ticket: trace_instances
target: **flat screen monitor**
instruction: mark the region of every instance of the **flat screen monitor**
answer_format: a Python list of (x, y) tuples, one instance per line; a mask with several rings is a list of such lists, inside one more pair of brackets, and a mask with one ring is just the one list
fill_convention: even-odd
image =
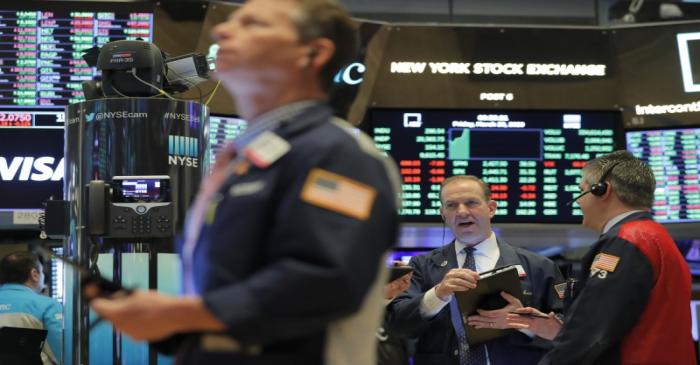
[(141, 39), (151, 42), (153, 34), (153, 2), (147, 1), (119, 2), (53, 1), (5, 1), (0, 7), (0, 53), (2, 57), (2, 72), (0, 76), (0, 108), (45, 108), (62, 110), (66, 105), (84, 100), (81, 85), (83, 81), (97, 79), (100, 75), (96, 69), (87, 65), (82, 56), (85, 50), (116, 40), (130, 40)]
[(210, 162), (212, 165), (215, 161), (216, 155), (225, 142), (233, 140), (238, 136), (245, 131), (247, 124), (244, 120), (233, 116), (217, 115), (210, 115), (209, 119), (210, 149)]
[(657, 182), (653, 210), (654, 218), (660, 222), (687, 222), (700, 221), (700, 188), (699, 184), (700, 136), (700, 128), (682, 128), (684, 129), (646, 130), (630, 131), (626, 132), (627, 149), (634, 155), (649, 165), (653, 171)]
[(493, 200), (498, 204), (495, 221), (511, 223), (579, 223), (582, 214), (577, 205), (567, 206), (567, 202), (579, 192), (580, 171), (587, 161), (599, 155), (611, 152), (622, 146), (619, 112), (569, 111), (442, 110), (374, 109), (369, 111), (368, 127), (376, 145), (394, 159), (399, 166), (402, 182), (402, 207), (399, 211), (405, 222), (440, 222), (440, 201), (439, 192), (441, 182), (452, 175), (476, 175), (490, 185)]

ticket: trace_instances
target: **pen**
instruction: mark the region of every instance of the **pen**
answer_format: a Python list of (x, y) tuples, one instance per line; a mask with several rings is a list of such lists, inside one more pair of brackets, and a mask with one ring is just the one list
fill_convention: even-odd
[(536, 313), (523, 313), (513, 312), (509, 312), (509, 314), (515, 314), (523, 316), (539, 318), (545, 319), (549, 319), (549, 316), (547, 315)]

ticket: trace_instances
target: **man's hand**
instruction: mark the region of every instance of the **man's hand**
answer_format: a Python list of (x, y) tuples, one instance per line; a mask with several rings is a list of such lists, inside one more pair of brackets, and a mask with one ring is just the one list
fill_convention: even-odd
[(412, 275), (412, 272), (402, 276), (384, 285), (384, 298), (387, 300), (391, 300), (395, 297), (400, 293), (406, 290), (410, 287)]
[(504, 307), (497, 310), (487, 310), (477, 309), (478, 315), (469, 316), (465, 321), (467, 324), (476, 328), (493, 328), (497, 329), (516, 328), (521, 328), (519, 327), (512, 327), (507, 320), (509, 313), (523, 307), (519, 299), (505, 292), (501, 292), (500, 295), (509, 303)]
[(452, 269), (444, 276), (442, 280), (435, 288), (435, 293), (441, 300), (446, 301), (454, 292), (465, 291), (476, 288), (476, 284), (479, 279), (478, 273), (468, 269)]
[(553, 340), (559, 332), (563, 324), (556, 316), (554, 312), (550, 312), (549, 314), (545, 314), (535, 308), (529, 307), (524, 307), (515, 310), (515, 312), (520, 314), (509, 314), (507, 317), (508, 324), (510, 328), (525, 329), (529, 330), (538, 336), (549, 340)]
[(225, 328), (203, 305), (200, 298), (193, 297), (187, 298), (180, 298), (162, 294), (155, 291), (145, 291), (137, 290), (129, 295), (107, 298), (96, 298), (89, 303), (99, 316), (113, 324), (115, 329), (124, 333), (137, 340), (153, 341), (163, 339), (176, 333), (203, 330), (221, 330)]

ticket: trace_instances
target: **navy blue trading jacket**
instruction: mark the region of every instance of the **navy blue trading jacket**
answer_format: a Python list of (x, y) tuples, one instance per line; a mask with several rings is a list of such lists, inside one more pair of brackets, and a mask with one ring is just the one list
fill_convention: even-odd
[[(329, 346), (341, 346), (337, 326), (355, 321), (373, 321), (368, 336), (374, 336), (382, 308), (380, 294), (384, 278), (379, 274), (385, 252), (395, 243), (397, 231), (397, 174), (395, 165), (378, 152), (369, 137), (356, 135), (349, 126), (333, 120), (330, 108), (319, 103), (292, 120), (284, 121), (274, 132), (291, 145), (291, 150), (264, 170), (253, 165), (240, 176), (234, 175), (222, 185), (213, 217), (202, 229), (194, 255), (195, 282), (208, 309), (228, 327), (227, 335), (251, 349), (248, 354), (201, 351), (202, 341), (191, 341), (179, 355), (179, 363), (216, 363), (251, 364), (256, 363), (315, 364), (328, 363), (333, 351)], [(368, 218), (363, 220), (303, 201), (300, 196), (310, 171), (315, 167), (371, 187), (376, 193)], [(372, 286), (376, 301), (365, 300)], [(378, 308), (367, 311), (366, 305), (375, 303)]]
[[(409, 264), (415, 268), (410, 289), (395, 299), (390, 305), (388, 314), (390, 326), (395, 333), (407, 338), (417, 338), (417, 341), (413, 364), (418, 365), (458, 365), (457, 338), (450, 317), (450, 305), (446, 305), (436, 316), (430, 319), (423, 319), (419, 309), (424, 293), (439, 283), (449, 270), (458, 266), (453, 241), (429, 253), (413, 257)], [(563, 305), (553, 286), (564, 281), (556, 264), (547, 258), (524, 249), (512, 246), (499, 238), (498, 243), (500, 255), (495, 267), (510, 265), (521, 265), (525, 271), (527, 276), (521, 281), (524, 297), (523, 305), (535, 307), (546, 313), (552, 311), (561, 312)], [(536, 364), (551, 346), (551, 342), (537, 337), (531, 338), (520, 332), (516, 331), (509, 335), (486, 343), (490, 365)]]

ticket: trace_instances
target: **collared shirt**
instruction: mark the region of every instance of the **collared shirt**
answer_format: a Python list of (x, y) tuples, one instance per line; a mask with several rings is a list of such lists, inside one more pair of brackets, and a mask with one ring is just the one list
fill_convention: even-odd
[[(473, 246), (476, 249), (473, 251), (476, 267), (476, 272), (482, 272), (494, 269), (500, 256), (500, 252), (495, 234), (491, 231), (491, 235), (483, 241), (478, 244)], [(458, 267), (463, 267), (466, 259), (466, 252), (464, 249), (469, 246), (456, 240), (454, 245), (458, 264)]]
[[(477, 272), (482, 272), (494, 269), (500, 256), (500, 252), (495, 234), (491, 231), (491, 235), (483, 241), (474, 246), (474, 256)], [(438, 297), (435, 291), (435, 286), (425, 293), (420, 305), (420, 312), (422, 317), (426, 318), (430, 318), (434, 316), (451, 301), (451, 296), (444, 301)], [(466, 253), (464, 249), (466, 245), (455, 240), (454, 248), (456, 253), (458, 267), (462, 267), (466, 258)]]
[[(220, 187), (228, 178), (245, 156), (239, 152), (234, 159), (225, 167), (226, 171), (219, 171), (219, 175), (214, 183), (199, 191), (197, 198), (191, 208), (186, 219), (184, 237), (185, 241), (182, 249), (183, 271), (183, 293), (188, 294), (195, 294), (194, 276), (192, 271), (194, 262), (194, 254), (201, 230), (203, 226), (205, 214), (210, 201), (215, 197)], [(283, 121), (291, 119), (321, 102), (317, 100), (306, 100), (285, 105), (260, 115), (249, 122), (247, 129), (232, 142), (237, 151), (243, 151), (256, 137), (265, 132), (275, 130)], [(202, 181), (202, 187), (206, 186), (206, 181)], [(211, 178), (213, 174), (204, 179)]]
[(627, 217), (635, 213), (642, 212), (644, 211), (642, 210), (632, 210), (620, 214), (614, 217), (608, 221), (604, 227), (602, 233), (600, 234), (604, 234), (606, 233), (616, 224)]

